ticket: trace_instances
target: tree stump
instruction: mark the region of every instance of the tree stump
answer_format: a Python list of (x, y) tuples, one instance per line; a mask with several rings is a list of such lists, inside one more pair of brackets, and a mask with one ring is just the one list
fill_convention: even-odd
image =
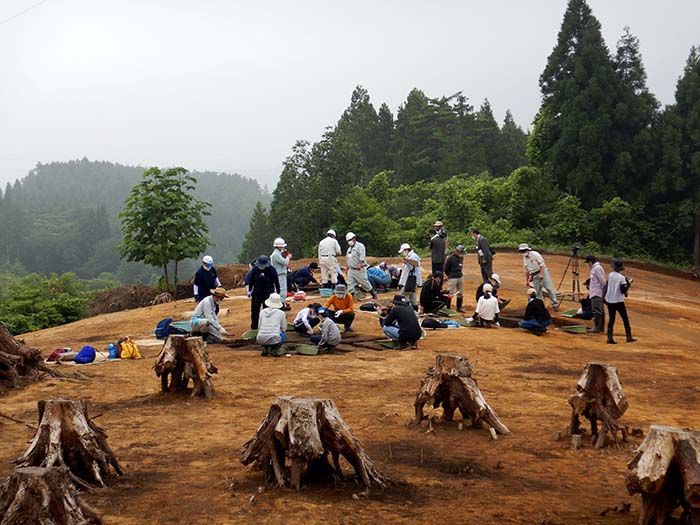
[(42, 372), (56, 376), (63, 375), (45, 366), (41, 352), (37, 349), (29, 347), (14, 338), (4, 324), (0, 321), (0, 392), (7, 389), (20, 387), (39, 378)]
[(630, 494), (640, 493), (642, 497), (642, 506), (639, 523), (643, 525), (669, 523), (674, 512), (679, 506), (683, 509), (679, 523), (700, 524), (700, 431), (681, 430), (673, 427), (657, 425), (652, 425), (647, 436), (638, 449), (635, 456), (629, 464), (626, 485)]
[(211, 377), (219, 371), (210, 361), (201, 337), (187, 337), (183, 335), (170, 335), (156, 359), (154, 367), (155, 373), (161, 380), (161, 389), (163, 393), (186, 391), (190, 379), (194, 382), (191, 397), (200, 397), (213, 398), (214, 392)]
[(86, 402), (63, 399), (38, 401), (39, 417), (39, 425), (26, 453), (15, 461), (20, 467), (46, 467), (65, 466), (69, 469), (72, 480), (83, 486), (91, 487), (95, 485), (105, 486), (104, 480), (110, 473), (110, 465), (118, 476), (124, 473), (108, 444), (106, 432), (88, 419)]
[[(372, 483), (384, 488), (389, 481), (377, 469), (337, 410), (332, 400), (280, 396), (270, 408), (268, 414), (259, 427), (255, 436), (240, 448), (240, 460), (245, 466), (256, 461), (256, 466), (264, 471), (267, 480), (275, 480), (280, 487), (289, 483), (298, 490), (301, 485), (301, 479), (305, 472), (331, 472), (336, 479), (344, 479), (338, 459), (341, 455), (352, 465), (367, 494)], [(333, 460), (332, 467), (327, 459), (330, 452)]]
[(103, 523), (94, 510), (81, 500), (69, 476), (68, 467), (43, 468), (39, 467), (16, 468), (14, 473), (9, 477), (0, 489), (0, 525), (21, 524), (54, 525), (69, 525), (100, 524)]
[(425, 417), (422, 409), (426, 403), (432, 403), (434, 409), (442, 405), (443, 410), (442, 419), (446, 421), (452, 421), (455, 410), (458, 408), (464, 419), (470, 418), (474, 427), (488, 429), (494, 437), (496, 433), (504, 435), (510, 434), (509, 429), (502, 423), (494, 410), (489, 406), (480, 390), (476, 381), (472, 376), (472, 371), (467, 357), (460, 355), (437, 354), (435, 366), (428, 368), (426, 377), (423, 379), (414, 404), (415, 410), (415, 422), (420, 423)]
[[(627, 441), (627, 430), (617, 422), (629, 406), (625, 396), (615, 366), (599, 363), (589, 363), (585, 366), (576, 388), (576, 393), (569, 398), (569, 403), (572, 408), (572, 413), (569, 431), (570, 435), (579, 434), (580, 424), (579, 417), (583, 416), (589, 420), (591, 427), (592, 440), (596, 448), (602, 448), (605, 444), (608, 432), (616, 443), (616, 432), (621, 431), (622, 441)], [(598, 429), (598, 419), (602, 422), (600, 433)]]

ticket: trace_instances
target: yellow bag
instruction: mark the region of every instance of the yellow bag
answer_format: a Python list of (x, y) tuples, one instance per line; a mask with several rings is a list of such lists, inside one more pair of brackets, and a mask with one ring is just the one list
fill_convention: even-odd
[(130, 338), (132, 337), (128, 337), (120, 343), (121, 350), (120, 355), (121, 359), (138, 359), (142, 358), (142, 357), (135, 342)]

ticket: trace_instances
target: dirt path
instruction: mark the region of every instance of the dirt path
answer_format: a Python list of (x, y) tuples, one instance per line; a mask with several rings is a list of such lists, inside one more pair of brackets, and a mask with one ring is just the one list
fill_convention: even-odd
[[(604, 336), (566, 334), (556, 329), (539, 338), (515, 329), (462, 329), (430, 332), (417, 351), (404, 352), (359, 350), (343, 355), (262, 359), (256, 352), (209, 345), (210, 354), (220, 373), (213, 380), (218, 395), (211, 402), (160, 396), (158, 381), (151, 368), (159, 346), (140, 346), (146, 360), (82, 367), (90, 381), (80, 383), (51, 379), (0, 397), (0, 410), (12, 417), (34, 423), (37, 399), (65, 397), (90, 399), (90, 414), (103, 414), (97, 422), (108, 430), (110, 445), (131, 475), (87, 497), (109, 524), (217, 523), (422, 523), (436, 518), (445, 523), (636, 523), (640, 500), (627, 494), (623, 481), (632, 448), (570, 450), (567, 441), (554, 442), (553, 435), (567, 426), (570, 414), (567, 401), (586, 362), (603, 361), (617, 366), (631, 407), (621, 420), (629, 426), (647, 428), (652, 422), (700, 429), (700, 327), (700, 283), (629, 268), (627, 273), (636, 280), (627, 303), (637, 343), (625, 344), (621, 324), (617, 328), (619, 345), (606, 345)], [(351, 498), (356, 489), (350, 482), (339, 488), (311, 486), (300, 492), (266, 486), (259, 474), (238, 463), (238, 448), (252, 436), (276, 394), (330, 397), (383, 473), (406, 482), (360, 500)], [(434, 433), (406, 426), (413, 416), (413, 399), (425, 371), (440, 351), (466, 354), (475, 365), (475, 375), (487, 399), (513, 434), (493, 442), (485, 431), (457, 429), (456, 423), (437, 425)], [(88, 343), (101, 347), (127, 333), (145, 339), (159, 319), (192, 309), (193, 302), (175, 303), (101, 316), (23, 336), (27, 343), (47, 352), (61, 346), (79, 347)], [(0, 420), (0, 477), (12, 472), (11, 460), (23, 453), (33, 432), (22, 425)], [(494, 263), (504, 282), (503, 295), (513, 298), (512, 309), (525, 307), (521, 262), (517, 254), (498, 254)], [(232, 298), (223, 304), (231, 309), (223, 323), (237, 335), (249, 327), (248, 300)], [(375, 314), (358, 313), (355, 328), (360, 333), (380, 334)], [(472, 256), (467, 258), (467, 304), (471, 309), (478, 271)], [(624, 501), (632, 502), (632, 513), (599, 517), (599, 511)], [(548, 260), (556, 285), (568, 259), (550, 256)]]

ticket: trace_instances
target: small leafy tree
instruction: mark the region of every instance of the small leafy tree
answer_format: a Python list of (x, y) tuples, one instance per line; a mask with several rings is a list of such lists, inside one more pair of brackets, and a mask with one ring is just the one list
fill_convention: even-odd
[[(128, 261), (141, 261), (149, 265), (162, 268), (165, 287), (169, 290), (175, 290), (177, 285), (178, 263), (186, 258), (195, 257), (205, 250), (210, 243), (207, 225), (203, 218), (209, 214), (210, 204), (196, 199), (192, 193), (195, 189), (196, 179), (181, 167), (172, 168), (162, 171), (157, 166), (145, 171), (141, 182), (132, 188), (130, 195), (126, 200), (124, 210), (119, 214), (123, 239), (119, 247), (120, 255)], [(173, 286), (171, 288), (168, 272), (169, 262), (174, 262)]]

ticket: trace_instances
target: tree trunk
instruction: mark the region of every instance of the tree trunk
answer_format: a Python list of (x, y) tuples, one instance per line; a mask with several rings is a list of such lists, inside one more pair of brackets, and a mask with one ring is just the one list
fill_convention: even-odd
[(193, 382), (192, 397), (200, 397), (211, 398), (214, 394), (211, 376), (219, 370), (210, 362), (208, 354), (205, 349), (201, 337), (187, 337), (183, 335), (170, 335), (166, 341), (154, 364), (155, 373), (161, 380), (161, 389), (162, 393), (186, 391), (190, 378)]
[(175, 295), (177, 294), (178, 274), (178, 261), (176, 258), (174, 265), (174, 274), (173, 276), (174, 282), (172, 294)]
[(700, 194), (698, 197), (698, 203), (695, 212), (694, 228), (694, 232), (693, 261), (693, 270), (696, 271), (700, 266)]
[[(255, 462), (258, 467), (264, 471), (268, 480), (275, 480), (280, 487), (289, 483), (299, 490), (303, 474), (312, 476), (323, 471), (330, 472), (337, 479), (344, 479), (339, 460), (341, 454), (353, 467), (367, 494), (372, 483), (384, 488), (389, 480), (379, 472), (337, 410), (332, 400), (282, 396), (277, 398), (259, 427), (255, 436), (240, 448), (241, 462), (245, 465)], [(333, 462), (332, 466), (328, 459), (330, 452)], [(287, 459), (290, 465), (286, 468)]]
[(69, 470), (65, 467), (44, 468), (40, 467), (17, 468), (0, 489), (0, 525), (23, 524), (50, 525), (75, 525), (100, 524), (103, 523), (94, 510), (81, 500), (69, 476)]
[(30, 382), (38, 380), (43, 373), (61, 377), (64, 376), (57, 371), (50, 369), (44, 365), (43, 358), (39, 350), (31, 348), (16, 340), (2, 322), (0, 322), (0, 392), (7, 389), (20, 387)]
[(107, 442), (107, 433), (88, 419), (86, 402), (63, 399), (38, 401), (39, 425), (26, 453), (15, 461), (21, 467), (44, 467), (67, 466), (76, 482), (90, 486), (105, 486), (105, 479), (110, 473), (110, 466), (118, 476), (124, 473)]
[(476, 381), (472, 376), (471, 367), (466, 356), (459, 355), (437, 354), (435, 366), (428, 369), (417, 394), (414, 405), (415, 409), (415, 422), (420, 423), (425, 417), (423, 411), (424, 404), (431, 403), (434, 409), (442, 405), (443, 409), (442, 420), (451, 421), (457, 408), (465, 419), (470, 418), (473, 426), (495, 431), (495, 433), (506, 435), (510, 434), (509, 429), (503, 424), (494, 410), (489, 406), (480, 390)]

